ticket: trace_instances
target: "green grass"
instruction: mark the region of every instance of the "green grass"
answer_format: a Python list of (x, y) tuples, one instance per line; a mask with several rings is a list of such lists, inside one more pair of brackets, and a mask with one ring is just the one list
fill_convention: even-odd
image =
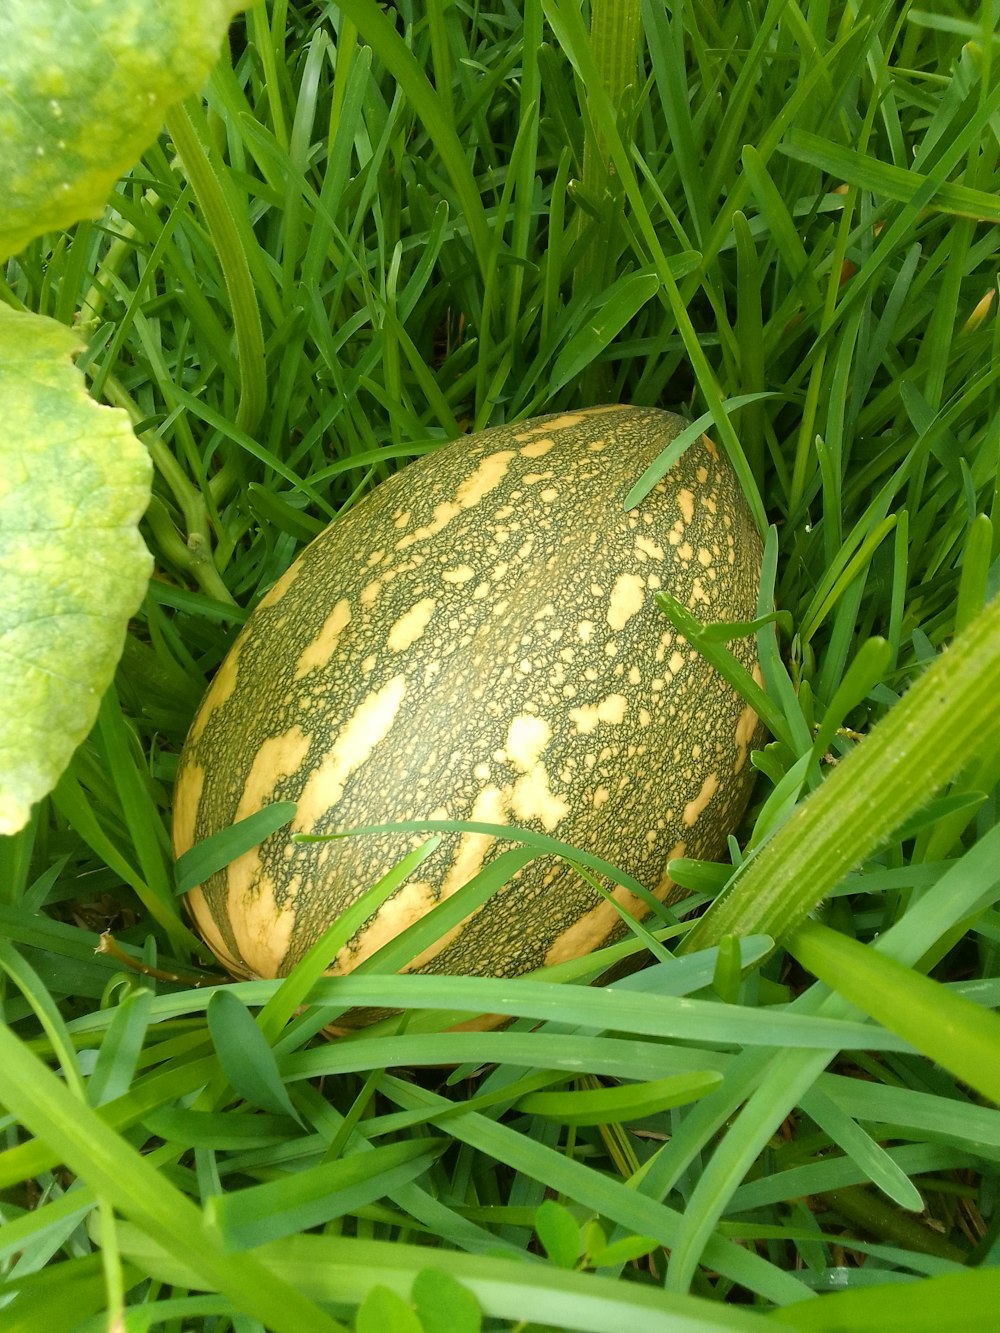
[[(1000, 835), (996, 820), (1000, 761), (1000, 371), (997, 6), (761, 3), (640, 8), (638, 78), (630, 78), (634, 4), (592, 3), (593, 19), (570, 0), (491, 5), (273, 2), (251, 8), (201, 99), (187, 101), (116, 193), (104, 218), (34, 243), (0, 272), (0, 298), (79, 326), (92, 393), (127, 409), (157, 468), (145, 530), (158, 569), (93, 733), (23, 833), (0, 841), (0, 1275), (0, 1321), (6, 1329), (410, 1330), (976, 1329), (999, 1300)], [(584, 984), (646, 946), (641, 938), (520, 982), (394, 975), (403, 953), (344, 980), (323, 979), (319, 952), (283, 981), (218, 985), (179, 909), (167, 830), (176, 758), (201, 694), (247, 613), (310, 538), (385, 475), (463, 431), (598, 400), (661, 404), (713, 422), (768, 537), (757, 627), (771, 738), (753, 757), (759, 782), (728, 866), (676, 862), (692, 910), (721, 895), (695, 926), (653, 920), (653, 965), (597, 991)], [(405, 1011), (332, 1043), (316, 1033), (356, 1004)], [(687, 624), (684, 632), (745, 690), (720, 630)], [(501, 1011), (514, 1021), (490, 1035), (445, 1031), (460, 1015)], [(532, 847), (506, 852), (510, 874)]]

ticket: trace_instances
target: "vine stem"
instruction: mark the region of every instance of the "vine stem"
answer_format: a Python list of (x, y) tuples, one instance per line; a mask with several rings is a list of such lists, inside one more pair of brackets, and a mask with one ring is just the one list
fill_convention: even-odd
[[(204, 496), (190, 481), (171, 451), (161, 439), (149, 432), (142, 432), (139, 437), (148, 449), (154, 465), (169, 487), (182, 514), (187, 532), (186, 540), (178, 533), (164, 503), (153, 494), (147, 512), (147, 517), (165, 554), (194, 578), (202, 592), (216, 600), (231, 605), (237, 605), (216, 567), (212, 554), (212, 538)], [(135, 429), (144, 417), (134, 401), (115, 376), (109, 375), (104, 384), (104, 396), (109, 403), (127, 412)]]
[(158, 980), (185, 985), (195, 988), (218, 985), (229, 979), (219, 976), (197, 976), (190, 974), (177, 974), (148, 965), (124, 952), (109, 931), (103, 931), (94, 953), (110, 956), (131, 970), (143, 975)]
[(1000, 597), (994, 597), (925, 671), (904, 696), (735, 876), (679, 947), (685, 953), (717, 945), (724, 936), (763, 933), (778, 939), (796, 929), (835, 886), (984, 750), (1000, 744), (1000, 718), (995, 703), (1000, 691)]

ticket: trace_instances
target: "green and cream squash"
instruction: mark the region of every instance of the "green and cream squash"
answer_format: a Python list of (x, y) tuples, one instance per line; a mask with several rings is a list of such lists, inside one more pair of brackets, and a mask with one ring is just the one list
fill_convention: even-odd
[[(220, 961), (235, 976), (282, 977), (330, 923), (426, 835), (378, 834), (311, 843), (293, 842), (293, 833), (324, 834), (396, 820), (455, 819), (531, 828), (607, 858), (665, 900), (674, 888), (664, 869), (674, 857), (717, 858), (748, 797), (758, 718), (665, 620), (653, 596), (667, 588), (702, 620), (746, 621), (755, 615), (761, 559), (760, 538), (734, 474), (718, 447), (702, 435), (640, 505), (626, 513), (622, 500), (636, 480), (687, 423), (654, 408), (608, 407), (544, 417), (460, 438), (388, 479), (318, 536), (259, 603), (215, 677), (186, 740), (175, 790), (175, 853), (274, 802), (297, 802), (295, 820), (187, 895), (193, 921)], [(559, 859), (542, 855), (411, 966), (419, 971), (510, 976), (587, 953), (623, 932), (616, 910)], [(478, 872), (506, 844), (480, 832), (452, 833), (330, 961), (330, 974), (349, 971)], [(732, 645), (748, 670), (756, 670), (752, 638)], [(616, 898), (638, 917), (642, 902), (618, 887)]]

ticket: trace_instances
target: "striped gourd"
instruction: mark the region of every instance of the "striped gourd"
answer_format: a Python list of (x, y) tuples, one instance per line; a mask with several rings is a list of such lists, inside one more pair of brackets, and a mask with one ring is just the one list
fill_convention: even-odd
[[(460, 438), (394, 475), (336, 521), (307, 548), (254, 610), (205, 696), (182, 755), (175, 795), (175, 853), (274, 801), (296, 801), (296, 819), (187, 895), (193, 920), (222, 963), (236, 976), (283, 976), (328, 925), (423, 836), (394, 833), (298, 844), (289, 836), (411, 819), (457, 819), (528, 827), (607, 858), (664, 899), (673, 888), (664, 868), (673, 856), (717, 857), (743, 811), (751, 778), (748, 754), (759, 730), (756, 716), (667, 622), (653, 600), (657, 589), (668, 589), (702, 620), (746, 621), (755, 615), (761, 555), (758, 533), (730, 466), (706, 436), (695, 442), (641, 504), (626, 513), (622, 500), (635, 481), (685, 425), (681, 418), (655, 409), (612, 407), (545, 417)], [(614, 907), (556, 858), (541, 856), (411, 966), (428, 972), (512, 975), (589, 952), (622, 932)], [(452, 833), (330, 962), (330, 973), (346, 972), (471, 878), (505, 844), (483, 833)], [(752, 638), (732, 645), (747, 669), (756, 671)], [(617, 899), (639, 916), (642, 904), (619, 887)]]

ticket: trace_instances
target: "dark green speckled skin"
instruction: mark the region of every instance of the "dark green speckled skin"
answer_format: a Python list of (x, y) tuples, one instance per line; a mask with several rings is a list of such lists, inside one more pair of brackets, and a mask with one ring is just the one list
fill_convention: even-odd
[[(271, 801), (299, 801), (297, 820), (188, 896), (193, 919), (225, 965), (237, 975), (283, 976), (331, 921), (390, 869), (423, 835), (378, 834), (316, 844), (291, 843), (290, 830), (329, 834), (362, 825), (423, 818), (482, 820), (531, 828), (606, 858), (663, 898), (673, 891), (664, 867), (671, 856), (717, 857), (743, 812), (751, 780), (748, 749), (760, 739), (757, 719), (665, 620), (653, 599), (658, 586), (669, 590), (703, 620), (750, 620), (755, 615), (762, 548), (750, 512), (722, 452), (702, 436), (639, 507), (626, 514), (622, 500), (635, 481), (687, 423), (655, 409), (616, 407), (542, 418), (461, 438), (385, 481), (312, 543), (250, 618), (208, 693), (184, 750), (175, 794), (176, 853)], [(512, 975), (593, 950), (622, 931), (616, 912), (560, 860), (538, 857), (417, 964), (424, 971)], [(450, 835), (330, 964), (343, 972), (465, 882), (509, 843), (468, 832)], [(731, 644), (746, 668), (755, 669), (753, 641)]]

